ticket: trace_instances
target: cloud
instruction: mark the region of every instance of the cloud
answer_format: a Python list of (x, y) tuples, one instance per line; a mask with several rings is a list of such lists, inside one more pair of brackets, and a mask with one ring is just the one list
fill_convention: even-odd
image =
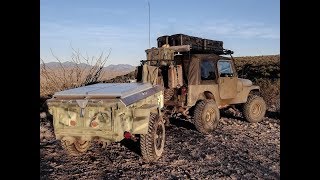
[(213, 34), (226, 36), (238, 38), (262, 38), (279, 39), (280, 37), (280, 30), (275, 27), (269, 27), (266, 25), (262, 23), (252, 22), (243, 23), (235, 22), (237, 23), (223, 22), (219, 22), (221, 23), (216, 23), (210, 24), (207, 26), (203, 28), (203, 31), (209, 34)]
[[(129, 59), (141, 59), (145, 58), (145, 54), (144, 49), (148, 49), (148, 36), (147, 32), (148, 30), (143, 24), (141, 25), (137, 24), (130, 28), (114, 25), (81, 24), (60, 21), (57, 23), (52, 21), (50, 22), (40, 22), (40, 40), (41, 48), (40, 53), (41, 57), (45, 57), (46, 61), (52, 60), (50, 52), (50, 47), (57, 55), (67, 57), (71, 52), (71, 47), (78, 49), (79, 48), (81, 52), (88, 52), (89, 55), (95, 54), (112, 49), (111, 57), (109, 62), (117, 64), (118, 63), (125, 63)], [(152, 45), (157, 43), (152, 41)], [(155, 38), (151, 37), (153, 41)]]
[(123, 9), (111, 9), (103, 7), (74, 7), (76, 11), (85, 12), (96, 13), (102, 15), (100, 14), (107, 15), (105, 14), (112, 15), (116, 15), (118, 16), (127, 14), (127, 12)]
[[(146, 24), (138, 24), (132, 25), (129, 27), (118, 25), (107, 25), (78, 23), (67, 21), (62, 21), (56, 22), (50, 21), (40, 22), (40, 40), (57, 41), (84, 41), (91, 45), (110, 45), (116, 43), (124, 43), (133, 44), (142, 41), (146, 41), (148, 37), (148, 29)], [(185, 24), (183, 23), (176, 23), (176, 18), (169, 18), (167, 23), (151, 23), (151, 37), (152, 43), (159, 36), (167, 34), (183, 33), (195, 36), (206, 37), (210, 39), (210, 37), (219, 37), (218, 39), (232, 38), (269, 39), (280, 39), (280, 32), (279, 27), (270, 26), (260, 22), (234, 22), (226, 20), (211, 21), (203, 22), (204, 23), (197, 22)]]
[(132, 41), (141, 37), (146, 33), (142, 31), (141, 28), (127, 28), (119, 26), (106, 25), (86, 24), (77, 24), (67, 23), (59, 22), (61, 23), (47, 22), (40, 22), (40, 39), (54, 40), (59, 39), (68, 40), (77, 39), (91, 41), (95, 41), (99, 40), (103, 41), (128, 40)]
[(157, 29), (157, 34), (183, 33), (184, 33), (196, 36), (211, 37), (211, 36), (215, 37), (219, 37), (226, 38), (224, 37), (235, 38), (257, 38), (276, 39), (280, 39), (280, 32), (279, 27), (269, 26), (263, 23), (259, 22), (235, 22), (224, 20), (220, 20), (218, 21), (214, 21), (202, 23), (184, 24), (175, 25), (172, 29), (172, 24), (168, 23), (169, 24), (155, 24), (153, 29)]
[[(145, 58), (145, 54), (144, 49), (148, 49), (148, 24), (132, 24), (128, 25), (110, 24), (97, 24), (81, 23), (63, 20), (55, 21), (41, 21), (40, 25), (41, 55), (51, 56), (47, 51), (51, 48), (55, 51), (62, 53), (67, 57), (70, 51), (70, 44), (75, 48), (79, 48), (89, 52), (91, 54), (112, 48), (112, 55), (110, 58), (111, 62), (116, 64), (120, 62), (123, 63), (130, 59), (141, 59)], [(232, 40), (233, 44), (244, 39), (251, 40), (273, 40), (279, 40), (280, 36), (280, 31), (278, 26), (272, 26), (259, 22), (238, 22), (225, 20), (201, 22), (189, 22), (183, 23), (174, 18), (170, 18), (164, 23), (155, 22), (151, 23), (151, 35), (150, 33), (151, 46), (156, 46), (156, 40), (158, 36), (169, 35), (177, 33), (182, 33), (194, 36), (202, 37), (210, 39), (222, 40), (228, 43), (229, 38), (237, 38)], [(258, 47), (250, 48), (250, 52)], [(239, 49), (238, 52), (245, 52)], [(250, 54), (248, 49), (248, 54)]]

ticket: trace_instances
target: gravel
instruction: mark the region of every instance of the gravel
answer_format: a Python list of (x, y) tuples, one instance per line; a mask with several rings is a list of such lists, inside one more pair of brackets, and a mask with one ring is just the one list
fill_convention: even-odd
[(130, 140), (119, 143), (114, 143), (103, 149), (98, 144), (93, 144), (85, 155), (81, 156), (68, 156), (61, 146), (60, 142), (55, 140), (51, 123), (44, 119), (40, 120), (40, 179), (148, 179), (280, 179), (280, 119), (276, 116), (267, 117), (260, 123), (251, 124), (245, 121), (240, 116), (227, 114), (223, 114), (220, 122), (216, 130), (207, 136), (200, 133), (195, 129), (194, 125), (187, 121), (170, 119), (171, 123), (166, 129), (166, 143), (165, 150), (162, 157), (156, 162), (150, 163), (145, 163), (139, 154), (136, 153), (136, 147)]

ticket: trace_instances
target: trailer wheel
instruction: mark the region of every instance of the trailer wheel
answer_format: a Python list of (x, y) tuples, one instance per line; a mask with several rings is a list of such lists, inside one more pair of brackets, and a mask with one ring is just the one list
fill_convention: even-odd
[(164, 91), (164, 102), (166, 102), (170, 100), (173, 96), (175, 91), (175, 89), (171, 88), (165, 88)]
[(147, 161), (147, 162), (151, 162), (159, 159), (163, 153), (165, 141), (165, 128), (164, 123), (161, 119), (158, 114), (151, 113), (150, 115), (149, 126), (147, 134), (144, 134), (140, 135), (140, 146), (141, 152), (143, 159)]
[(84, 153), (89, 149), (91, 143), (92, 142), (88, 141), (75, 140), (73, 143), (67, 140), (62, 140), (61, 142), (62, 146), (68, 153), (69, 154), (75, 156), (80, 155)]
[(207, 134), (213, 131), (217, 126), (219, 122), (220, 117), (220, 113), (218, 108), (214, 100), (210, 99), (205, 99), (207, 100), (201, 100), (196, 104), (194, 112), (194, 123), (197, 130), (202, 133)]

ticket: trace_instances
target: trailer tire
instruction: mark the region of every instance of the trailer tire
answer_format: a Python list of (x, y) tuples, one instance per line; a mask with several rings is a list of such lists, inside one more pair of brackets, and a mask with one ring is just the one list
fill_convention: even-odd
[(140, 135), (140, 147), (142, 156), (145, 161), (150, 162), (158, 160), (161, 156), (163, 152), (164, 148), (165, 140), (165, 127), (164, 123), (161, 119), (158, 114), (151, 113), (150, 116), (149, 125), (147, 134), (144, 134)]
[(164, 102), (166, 102), (170, 100), (173, 96), (175, 91), (175, 89), (171, 88), (165, 88), (164, 91)]

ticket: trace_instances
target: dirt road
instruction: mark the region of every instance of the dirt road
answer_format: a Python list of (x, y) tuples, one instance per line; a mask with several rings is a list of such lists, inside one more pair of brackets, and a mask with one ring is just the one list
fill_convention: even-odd
[(172, 121), (170, 126), (166, 130), (166, 147), (162, 158), (157, 163), (144, 163), (142, 159), (135, 151), (130, 141), (112, 144), (105, 149), (100, 148), (99, 145), (93, 145), (85, 155), (78, 157), (68, 156), (61, 147), (59, 141), (55, 141), (52, 132), (52, 128), (49, 122), (45, 121), (41, 122), (40, 127), (41, 136), (40, 145), (40, 178), (43, 179), (156, 179), (280, 179), (280, 120), (277, 118), (272, 118), (272, 112), (268, 116), (263, 122), (255, 124), (250, 124), (244, 121), (241, 117), (233, 116), (226, 114), (221, 119), (218, 127), (214, 132), (209, 135), (203, 135), (197, 131), (191, 123), (181, 120)]

